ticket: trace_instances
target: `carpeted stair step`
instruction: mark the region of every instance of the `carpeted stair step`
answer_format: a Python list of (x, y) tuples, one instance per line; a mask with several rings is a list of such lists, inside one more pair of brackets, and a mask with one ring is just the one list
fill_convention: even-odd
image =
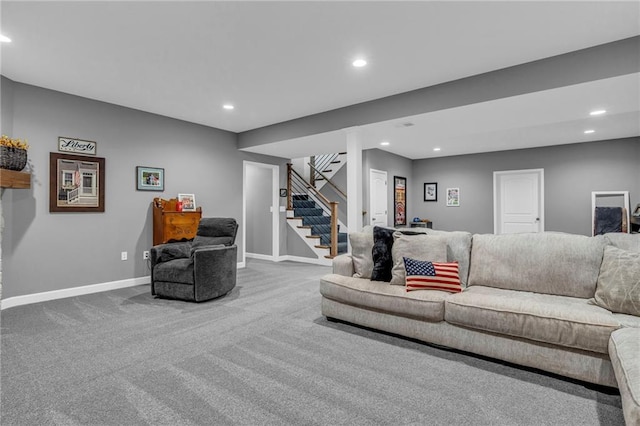
[(294, 208), (294, 216), (297, 217), (307, 217), (322, 216), (324, 211), (320, 208)]
[[(330, 223), (328, 224), (316, 225), (312, 225), (311, 228), (311, 232), (313, 235), (330, 234), (331, 232), (331, 227)], [(338, 227), (338, 232), (339, 230), (339, 225)]]
[(303, 225), (313, 225), (330, 224), (331, 217), (327, 216), (302, 216), (302, 219)]
[(301, 208), (316, 208), (316, 203), (312, 200), (292, 200), (292, 204), (294, 209)]
[(292, 201), (301, 200), (309, 200), (309, 195), (305, 194), (292, 194)]
[[(326, 233), (324, 234), (319, 234), (320, 238), (320, 244), (325, 245), (330, 245), (331, 239), (331, 235), (330, 233)], [(346, 243), (347, 241), (347, 234), (345, 233), (338, 233), (338, 243)]]

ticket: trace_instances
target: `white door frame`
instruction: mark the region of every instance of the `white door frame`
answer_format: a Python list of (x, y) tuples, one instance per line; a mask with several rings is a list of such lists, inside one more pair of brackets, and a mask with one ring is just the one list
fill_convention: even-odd
[(499, 177), (512, 174), (535, 173), (539, 174), (539, 207), (538, 205), (539, 213), (539, 232), (544, 232), (545, 228), (544, 209), (544, 169), (540, 168), (541, 169), (526, 169), (520, 170), (498, 171), (493, 171), (493, 198), (494, 234), (496, 234), (500, 226), (500, 222), (502, 219), (500, 214), (499, 203), (500, 192), (499, 189)]
[(274, 165), (243, 160), (243, 205), (242, 216), (243, 236), (242, 259), (240, 267), (246, 266), (246, 236), (247, 232), (246, 223), (246, 216), (247, 202), (246, 195), (249, 182), (247, 180), (247, 165), (252, 166), (270, 169), (272, 173), (272, 183), (271, 187), (272, 197), (271, 205), (272, 221), (272, 253), (271, 260), (276, 261), (279, 259), (280, 255), (279, 249), (280, 245), (279, 216), (280, 212), (279, 199), (279, 165)]
[(371, 225), (373, 217), (374, 206), (374, 202), (372, 194), (374, 189), (372, 183), (372, 174), (373, 172), (377, 173), (384, 174), (387, 185), (387, 190), (385, 194), (387, 198), (385, 204), (385, 209), (387, 212), (387, 221), (384, 226), (388, 226), (389, 221), (388, 214), (389, 216), (388, 201), (388, 175), (387, 171), (379, 170), (371, 168), (369, 170), (369, 212), (368, 225)]

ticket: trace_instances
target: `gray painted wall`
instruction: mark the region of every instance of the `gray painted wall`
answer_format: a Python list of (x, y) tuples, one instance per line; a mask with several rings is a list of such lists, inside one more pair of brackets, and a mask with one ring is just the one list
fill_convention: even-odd
[(3, 76), (0, 76), (0, 134), (6, 135), (10, 137), (14, 137), (13, 134), (13, 85), (11, 80), (7, 79)]
[(413, 188), (412, 180), (413, 161), (404, 157), (400, 156), (379, 149), (363, 150), (363, 209), (368, 212), (363, 215), (363, 226), (370, 224), (369, 205), (369, 194), (370, 190), (369, 179), (369, 174), (370, 168), (387, 172), (387, 187), (388, 225), (393, 227), (394, 221), (394, 195), (393, 180), (394, 176), (398, 176), (407, 178), (407, 191), (406, 195), (407, 199), (406, 213), (408, 221), (415, 216), (415, 202), (417, 194)]
[[(32, 176), (32, 188), (27, 190), (4, 190), (2, 198), (6, 231), (2, 240), (3, 298), (145, 276), (149, 273), (146, 261), (142, 259), (142, 251), (152, 246), (152, 223), (151, 202), (154, 197), (172, 198), (180, 192), (194, 193), (204, 216), (227, 216), (242, 220), (242, 186), (243, 160), (282, 165), (282, 159), (238, 151), (236, 147), (236, 135), (228, 132), (19, 83), (3, 79), (3, 92), (13, 90), (13, 101), (10, 107), (3, 102), (2, 120), (12, 119), (12, 136), (28, 139), (31, 146), (29, 154)], [(97, 141), (97, 156), (106, 158), (106, 213), (49, 213), (49, 152), (57, 152), (57, 139), (59, 135)], [(164, 167), (166, 175), (165, 192), (135, 191), (135, 166)], [(236, 242), (242, 252), (242, 236), (245, 231), (241, 225)], [(120, 261), (120, 251), (128, 251), (129, 261)]]
[[(629, 190), (632, 207), (640, 202), (640, 138), (625, 139), (469, 155), (419, 160), (414, 161), (412, 178), (409, 185), (412, 189), (409, 199), (413, 201), (411, 210), (413, 215), (433, 220), (435, 229), (452, 230), (464, 230), (476, 233), (493, 233), (493, 171), (543, 168), (545, 184), (545, 230), (591, 235), (591, 191)], [(424, 182), (438, 182), (438, 202), (424, 202), (422, 191)], [(446, 187), (460, 187), (460, 207), (446, 207), (445, 193)]]

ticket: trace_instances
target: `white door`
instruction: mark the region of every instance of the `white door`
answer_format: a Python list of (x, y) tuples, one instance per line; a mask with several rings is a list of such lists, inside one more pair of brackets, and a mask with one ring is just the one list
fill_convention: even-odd
[(370, 225), (388, 226), (387, 207), (387, 172), (371, 169), (370, 170)]
[(543, 182), (544, 172), (543, 168), (533, 170), (525, 170), (494, 172), (494, 233), (499, 234), (535, 232), (544, 232), (543, 214), (544, 210), (544, 187)]

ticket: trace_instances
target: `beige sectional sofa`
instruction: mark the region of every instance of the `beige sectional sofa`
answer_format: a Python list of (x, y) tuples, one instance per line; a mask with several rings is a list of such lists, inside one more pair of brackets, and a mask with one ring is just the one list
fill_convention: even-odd
[[(333, 273), (321, 278), (322, 313), (327, 317), (547, 371), (587, 382), (620, 388), (625, 419), (629, 425), (640, 425), (640, 285), (632, 283), (634, 276), (640, 280), (640, 235), (620, 234), (592, 237), (559, 233), (486, 235), (425, 229), (423, 235), (412, 235), (418, 248), (446, 243), (445, 261), (458, 262), (462, 292), (452, 293), (436, 290), (407, 291), (404, 286), (371, 280), (373, 234), (370, 230), (351, 234), (352, 252), (333, 259)], [(395, 249), (397, 244), (391, 249), (396, 268), (405, 254)], [(408, 238), (399, 231), (393, 234), (396, 241)], [(619, 288), (616, 280), (627, 282)], [(416, 250), (409, 250), (410, 256), (416, 256)]]

